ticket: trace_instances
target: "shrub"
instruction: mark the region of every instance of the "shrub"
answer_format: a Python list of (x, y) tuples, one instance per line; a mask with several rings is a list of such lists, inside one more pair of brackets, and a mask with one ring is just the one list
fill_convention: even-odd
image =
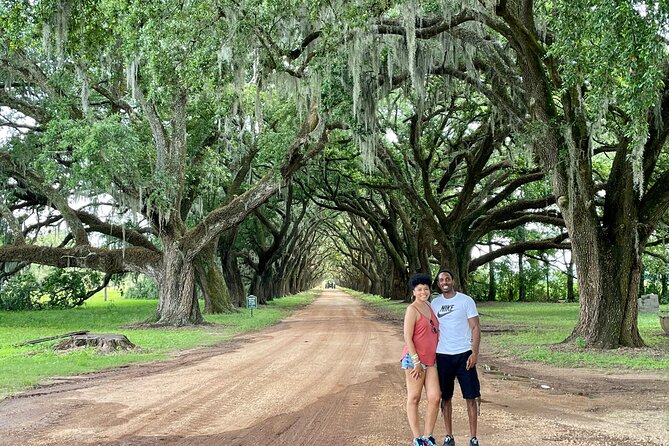
[(125, 297), (129, 299), (158, 299), (158, 290), (156, 284), (154, 280), (150, 278), (145, 276), (141, 276), (127, 291)]
[(34, 302), (32, 297), (39, 293), (39, 284), (33, 273), (23, 273), (12, 276), (2, 284), (0, 295), (0, 309), (10, 311), (31, 310), (40, 308), (39, 302)]
[(45, 307), (52, 308), (70, 308), (81, 305), (87, 298), (87, 294), (89, 290), (95, 288), (101, 280), (101, 274), (95, 271), (66, 269), (55, 269), (45, 277), (41, 284), (41, 292), (45, 295), (46, 299), (41, 299)]
[(86, 300), (88, 290), (94, 288), (101, 279), (101, 274), (94, 271), (82, 271), (70, 269), (54, 269), (39, 282), (31, 272), (18, 274), (12, 277), (3, 284), (0, 296), (0, 308), (11, 311), (26, 310), (37, 310), (47, 308), (72, 308), (80, 305)]

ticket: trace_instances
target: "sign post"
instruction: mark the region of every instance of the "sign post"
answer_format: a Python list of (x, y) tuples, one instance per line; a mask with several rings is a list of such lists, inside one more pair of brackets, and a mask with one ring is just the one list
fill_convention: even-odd
[(249, 308), (251, 312), (251, 318), (253, 315), (253, 309), (257, 308), (257, 297), (254, 295), (250, 295), (248, 296), (247, 297), (247, 308)]

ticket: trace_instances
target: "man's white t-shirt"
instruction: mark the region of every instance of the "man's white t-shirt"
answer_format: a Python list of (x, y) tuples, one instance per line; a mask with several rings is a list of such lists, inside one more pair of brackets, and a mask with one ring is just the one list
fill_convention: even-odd
[(444, 354), (456, 354), (463, 353), (472, 349), (472, 332), (468, 321), (470, 318), (478, 316), (478, 314), (475, 302), (470, 296), (457, 292), (455, 296), (451, 298), (446, 298), (441, 294), (432, 300), (431, 306), (439, 321), (439, 339), (437, 347), (437, 353)]

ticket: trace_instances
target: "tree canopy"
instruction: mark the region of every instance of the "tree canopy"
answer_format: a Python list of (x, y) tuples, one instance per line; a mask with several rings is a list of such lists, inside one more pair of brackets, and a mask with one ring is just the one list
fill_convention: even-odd
[[(0, 146), (0, 211), (5, 231), (0, 261), (12, 263), (12, 272), (31, 263), (96, 269), (109, 275), (135, 270), (155, 279), (161, 296), (156, 319), (161, 323), (181, 324), (201, 322), (196, 289), (204, 295), (209, 311), (227, 311), (240, 303), (246, 284), (262, 298), (312, 285), (334, 259), (348, 258), (340, 273), (367, 290), (402, 299), (408, 274), (448, 265), (464, 289), (472, 272), (504, 256), (570, 248), (579, 283), (581, 314), (571, 338), (582, 338), (589, 347), (643, 346), (636, 325), (636, 300), (642, 280), (642, 252), (661, 258), (657, 234), (669, 205), (667, 51), (668, 8), (665, 3), (589, 0), (343, 1), (215, 0), (143, 2), (131, 0), (0, 1), (0, 82), (0, 125), (10, 131)], [(61, 236), (57, 245), (44, 245), (39, 236), (56, 228)], [(502, 245), (492, 241), (504, 233)]]

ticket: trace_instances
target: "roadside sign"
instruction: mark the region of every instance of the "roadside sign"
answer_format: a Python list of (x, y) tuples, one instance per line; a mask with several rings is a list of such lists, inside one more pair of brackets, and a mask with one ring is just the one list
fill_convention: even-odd
[(253, 316), (253, 309), (257, 308), (257, 297), (254, 295), (250, 295), (248, 296), (247, 297), (247, 309), (248, 307), (251, 311), (251, 316)]

